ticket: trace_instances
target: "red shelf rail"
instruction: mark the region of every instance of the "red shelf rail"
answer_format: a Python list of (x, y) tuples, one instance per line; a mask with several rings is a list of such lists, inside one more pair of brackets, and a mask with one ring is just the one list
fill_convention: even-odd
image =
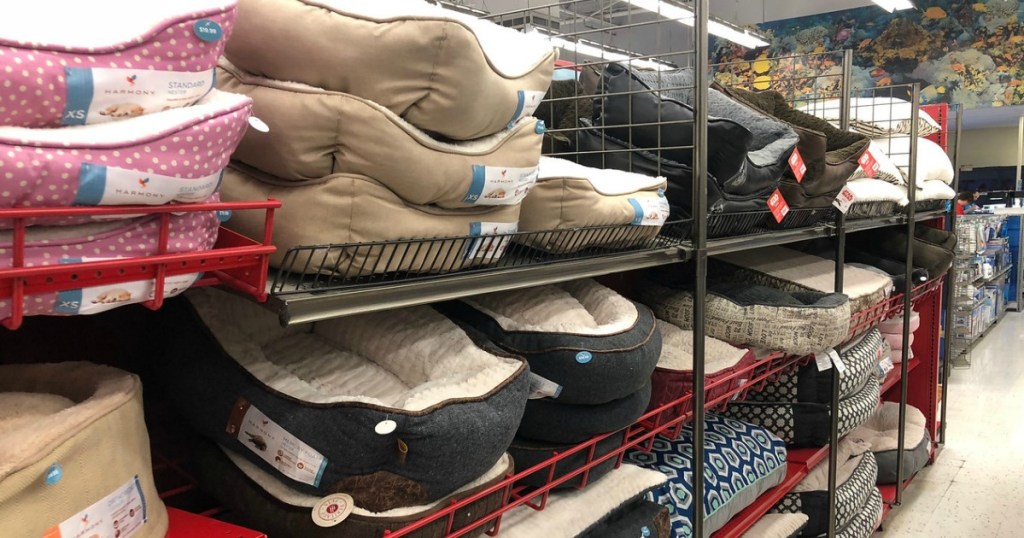
[[(275, 200), (252, 202), (223, 202), (203, 204), (180, 204), (157, 206), (128, 206), (0, 209), (0, 219), (13, 221), (12, 259), (9, 267), (0, 268), (0, 299), (12, 299), (11, 315), (0, 322), (6, 329), (17, 329), (22, 325), (24, 316), (24, 299), (27, 295), (136, 281), (155, 281), (154, 298), (142, 304), (149, 308), (158, 309), (163, 305), (166, 277), (201, 273), (205, 276), (194, 285), (224, 285), (263, 302), (267, 299), (266, 285), (270, 255), (275, 249), (272, 243), (274, 211), (282, 205)], [(77, 263), (29, 267), (25, 263), (27, 220), (66, 217), (115, 217), (116, 216), (160, 215), (159, 253), (154, 255)], [(214, 248), (207, 251), (167, 254), (171, 214), (211, 211), (248, 211), (265, 210), (264, 236), (258, 240), (251, 239), (221, 227)]]

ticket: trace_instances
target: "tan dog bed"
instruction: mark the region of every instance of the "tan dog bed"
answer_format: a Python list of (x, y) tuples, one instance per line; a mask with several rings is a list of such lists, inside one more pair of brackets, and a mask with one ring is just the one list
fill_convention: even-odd
[(457, 143), (438, 141), (381, 105), (352, 95), (322, 90), (301, 84), (276, 81), (251, 75), (222, 60), (218, 72), (218, 86), (253, 98), (255, 114), (269, 126), (269, 132), (250, 131), (234, 154), (235, 159), (285, 180), (315, 182), (328, 175), (342, 173), (358, 174), (375, 178), (409, 203), (455, 208), (483, 205), (511, 205), (521, 201), (535, 181), (543, 136), (542, 124), (532, 117), (521, 119), (509, 130), (474, 141)]
[[(52, 364), (0, 366), (0, 453), (0, 518), (3, 536), (51, 536), (59, 529), (57, 536), (93, 536), (86, 529), (103, 536), (113, 536), (115, 516), (121, 530), (135, 538), (163, 538), (168, 526), (167, 512), (153, 485), (149, 441), (143, 417), (142, 386), (137, 377), (117, 369), (83, 362)], [(82, 525), (86, 520), (90, 526), (83, 530)]]
[(421, 128), (460, 141), (491, 135), (533, 112), (550, 84), (556, 52), (546, 40), (435, 6), (421, 0), (389, 0), (385, 2), (326, 0), (242, 0), (237, 23), (225, 54), (232, 63), (247, 71), (274, 79), (300, 82), (328, 90), (343, 92), (374, 100)]
[[(282, 201), (282, 208), (277, 210), (273, 238), (278, 250), (271, 256), (271, 265), (294, 271), (309, 272), (327, 271), (346, 276), (377, 274), (400, 271), (421, 272), (444, 272), (498, 262), (510, 240), (506, 237), (496, 239), (483, 236), (516, 232), (519, 213), (519, 205), (453, 209), (444, 209), (434, 206), (409, 204), (374, 179), (352, 174), (338, 174), (326, 177), (320, 184), (289, 186), (255, 170), (234, 166), (225, 171), (221, 195), (226, 202), (274, 198)], [(403, 244), (355, 248), (335, 248), (300, 253), (286, 261), (287, 250), (301, 246), (360, 243), (405, 239), (440, 238), (461, 238), (424, 244)], [(264, 216), (255, 212), (236, 212), (225, 225), (250, 237), (261, 237), (264, 229)], [(482, 236), (478, 239), (465, 239), (475, 235)]]

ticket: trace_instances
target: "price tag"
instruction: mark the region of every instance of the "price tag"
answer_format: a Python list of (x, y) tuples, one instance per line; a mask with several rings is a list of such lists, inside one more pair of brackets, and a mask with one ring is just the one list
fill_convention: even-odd
[(556, 383), (531, 372), (529, 375), (530, 383), (530, 393), (527, 399), (558, 398), (563, 388)]
[(801, 183), (807, 171), (807, 167), (798, 149), (794, 149), (792, 154), (788, 161), (797, 183)]
[(828, 354), (831, 359), (832, 363), (840, 374), (844, 374), (847, 370), (845, 363), (838, 352), (834, 349), (831, 349)]
[(887, 357), (878, 363), (879, 375), (880, 379), (884, 380), (887, 376), (894, 368), (894, 364), (891, 357)]
[(774, 217), (777, 223), (781, 223), (790, 210), (788, 205), (781, 193), (777, 188), (767, 201), (768, 206)]
[(821, 352), (816, 352), (814, 355), (815, 362), (818, 369), (818, 371), (826, 371), (832, 367), (832, 363), (831, 358), (828, 351), (823, 351)]
[(865, 151), (865, 152), (858, 161), (862, 169), (868, 178), (875, 178), (880, 170), (880, 166), (870, 151)]
[(850, 190), (848, 186), (845, 186), (837, 196), (833, 203), (833, 204), (841, 213), (846, 214), (856, 199), (855, 194)]

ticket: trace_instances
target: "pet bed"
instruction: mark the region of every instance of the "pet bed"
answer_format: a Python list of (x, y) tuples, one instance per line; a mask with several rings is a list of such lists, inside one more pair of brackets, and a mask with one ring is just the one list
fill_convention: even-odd
[(167, 311), (166, 321), (178, 329), (163, 342), (158, 374), (171, 399), (199, 433), (235, 450), (302, 493), (314, 495), (342, 492), (351, 495), (357, 505), (376, 512), (437, 501), (487, 472), (507, 449), (523, 411), (528, 392), (527, 366), (520, 360), (492, 354), (476, 346), (463, 331), (428, 306), (348, 317), (319, 323), (314, 327), (280, 328), (276, 315), (249, 301), (217, 290), (201, 289)]
[[(104, 122), (189, 106), (211, 90), (214, 82), (214, 68), (234, 25), (237, 0), (186, 0), (156, 3), (141, 10), (138, 3), (127, 0), (113, 0), (100, 6), (87, 2), (28, 2), (7, 5), (0, 26), (0, 46), (5, 50), (0, 59), (0, 85), (14, 106), (0, 106), (0, 124), (36, 128)], [(47, 21), (43, 25), (26, 21)]]
[[(710, 413), (706, 418), (704, 498), (701, 503), (705, 517), (703, 531), (706, 537), (723, 527), (731, 518), (756, 501), (761, 494), (782, 482), (786, 474), (786, 449), (782, 441), (763, 428)], [(688, 424), (676, 440), (655, 438), (651, 452), (633, 451), (626, 456), (630, 462), (663, 472), (669, 476), (669, 483), (653, 491), (651, 497), (657, 502), (669, 507), (675, 536), (693, 536), (692, 523), (694, 515), (693, 493), (691, 480), (693, 459), (691, 451), (692, 443), (692, 429)]]
[[(892, 97), (875, 97), (871, 98), (851, 98), (849, 111), (851, 128), (869, 137), (876, 138), (899, 134), (908, 135), (912, 133), (912, 105), (909, 101)], [(840, 122), (843, 103), (839, 98), (825, 101), (813, 100), (798, 107), (803, 111), (835, 123)], [(929, 136), (941, 132), (942, 128), (928, 113), (922, 110), (918, 117), (918, 136)]]
[[(954, 177), (954, 168), (950, 158), (944, 149), (936, 143), (926, 138), (919, 138), (917, 148), (917, 184), (927, 180), (940, 181), (948, 185), (952, 184)], [(878, 140), (877, 142), (888, 149), (888, 155), (905, 177), (910, 177), (909, 167), (911, 150), (910, 138), (905, 136)]]
[(506, 352), (527, 358), (531, 372), (560, 386), (557, 401), (564, 404), (602, 404), (630, 396), (649, 383), (662, 351), (662, 339), (651, 310), (624, 297), (593, 280), (585, 279), (552, 285), (488, 294), (439, 305), (439, 309), (453, 319), (477, 329)]
[[(252, 102), (244, 96), (214, 91), (194, 106), (107, 124), (51, 129), (34, 129), (19, 127), (0, 127), (0, 176), (3, 186), (0, 196), (0, 208), (138, 204), (155, 205), (177, 202), (203, 202), (217, 191), (223, 170), (246, 128)], [(72, 224), (71, 219), (34, 219), (31, 224)], [(11, 222), (5, 218), (0, 224), (8, 228)]]
[(600, 404), (567, 404), (553, 398), (533, 399), (528, 401), (517, 434), (524, 438), (553, 443), (568, 444), (581, 443), (597, 435), (617, 431), (633, 424), (646, 412), (651, 396), (651, 383), (649, 382), (635, 392), (620, 399)]
[[(956, 257), (955, 251), (957, 238), (955, 233), (924, 226), (915, 226), (915, 236), (911, 242), (913, 254), (913, 264), (926, 270), (931, 278), (935, 278), (945, 273), (951, 266)], [(878, 256), (906, 263), (906, 248), (908, 237), (905, 230), (891, 227), (885, 234), (855, 234), (848, 238), (849, 245)]]
[(926, 211), (937, 210), (945, 208), (948, 203), (956, 197), (956, 193), (951, 186), (940, 180), (919, 180), (917, 183), (918, 189), (915, 194), (915, 206), (918, 211)]
[[(564, 491), (551, 494), (543, 511), (537, 511), (527, 505), (521, 505), (507, 512), (501, 520), (500, 535), (505, 538), (533, 538), (549, 536), (563, 538), (584, 537), (588, 538), (630, 536), (644, 536), (643, 527), (647, 527), (650, 538), (668, 538), (672, 536), (667, 520), (662, 512), (646, 511), (648, 520), (624, 533), (611, 535), (601, 532), (612, 523), (622, 519), (637, 509), (637, 501), (646, 493), (665, 484), (667, 478), (662, 472), (625, 464), (585, 488)], [(538, 496), (534, 501), (541, 501)]]
[[(231, 450), (204, 441), (195, 443), (192, 455), (204, 488), (252, 528), (258, 528), (277, 538), (380, 538), (387, 531), (395, 531), (433, 514), (455, 501), (467, 498), (491, 487), (513, 473), (513, 460), (507, 455), (502, 456), (490, 469), (448, 496), (437, 501), (388, 510), (371, 511), (353, 502), (352, 512), (334, 526), (322, 527), (315, 523), (310, 513), (326, 508), (321, 496), (309, 495), (296, 490), (276, 476), (257, 466)], [(457, 511), (451, 531), (456, 531), (476, 521), (479, 516), (495, 510), (501, 505), (503, 490), (499, 490)], [(420, 538), (432, 538), (445, 535), (448, 518), (442, 518), (409, 536)], [(467, 536), (480, 536), (487, 528), (470, 531)], [(343, 497), (342, 502), (351, 500)], [(345, 511), (344, 504), (338, 504)]]
[(239, 20), (225, 54), (232, 63), (249, 72), (284, 81), (293, 81), (374, 100), (420, 128), (460, 141), (494, 134), (533, 112), (550, 83), (557, 51), (540, 35), (529, 35), (419, 0), (393, 0), (386, 2), (346, 2), (339, 0), (241, 0)]
[(741, 538), (795, 538), (799, 536), (802, 530), (807, 523), (808, 517), (804, 514), (766, 514), (759, 519), (756, 524), (743, 534)]
[(626, 537), (657, 538), (673, 538), (668, 507), (646, 500), (636, 500), (630, 505), (626, 506), (607, 517), (585, 533), (581, 534), (579, 538), (611, 538)]
[(290, 82), (273, 81), (246, 73), (223, 60), (218, 71), (218, 88), (248, 95), (254, 100), (254, 113), (270, 127), (268, 132), (251, 131), (242, 141), (233, 158), (285, 181), (294, 181), (298, 184), (320, 182), (322, 177), (341, 173), (362, 175), (376, 179), (409, 203), (419, 205), (433, 204), (447, 208), (461, 208), (479, 205), (509, 205), (519, 203), (535, 182), (544, 126), (533, 117), (520, 119), (500, 133), (468, 142), (442, 142), (413, 126), (386, 108), (367, 99)]
[[(337, 174), (323, 178), (321, 183), (297, 186), (276, 181), (272, 177), (247, 167), (233, 165), (225, 171), (222, 194), (225, 201), (242, 201), (271, 198), (281, 200), (283, 205), (275, 214), (274, 243), (278, 250), (271, 255), (271, 265), (291, 271), (308, 272), (332, 272), (346, 277), (402, 271), (426, 273), (458, 270), (467, 267), (492, 264), (500, 260), (509, 241), (509, 237), (491, 238), (486, 236), (515, 233), (520, 209), (518, 205), (448, 209), (427, 205), (410, 205), (380, 183), (368, 177), (349, 174)], [(251, 212), (236, 212), (226, 226), (248, 237), (263, 237), (264, 215)], [(314, 253), (315, 259), (300, 251), (293, 257), (287, 257), (289, 249), (311, 245), (364, 243), (408, 239), (427, 239), (438, 238), (427, 243), (397, 243), (355, 248), (334, 248)]]
[[(652, 377), (652, 395), (648, 412), (677, 400), (687, 394), (693, 392), (694, 379), (693, 370), (693, 331), (684, 330), (666, 321), (658, 320), (658, 326), (662, 336), (662, 353)], [(736, 374), (745, 367), (756, 362), (755, 354), (749, 350), (737, 348), (714, 338), (705, 337), (705, 388), (717, 382), (717, 386), (706, 390), (706, 401), (712, 401), (731, 393), (741, 385), (742, 381)], [(676, 406), (660, 413), (662, 422), (677, 418), (684, 410)], [(687, 409), (692, 409), (692, 403)]]
[[(790, 292), (750, 284), (731, 283), (709, 285), (705, 315), (706, 335), (729, 343), (802, 355), (835, 347), (847, 339), (851, 315), (849, 300), (846, 295), (814, 292)], [(693, 296), (691, 292), (669, 288), (649, 281), (639, 290), (642, 302), (651, 307), (657, 317), (685, 329), (692, 329)]]
[[(541, 157), (537, 182), (529, 192), (522, 204), (519, 229), (523, 232), (538, 232), (548, 230), (573, 230), (584, 227), (602, 227), (596, 230), (567, 234), (534, 234), (518, 236), (516, 240), (533, 247), (553, 253), (571, 253), (595, 246), (609, 246), (623, 248), (642, 244), (657, 236), (669, 216), (670, 206), (665, 196), (666, 178), (625, 172), (586, 167), (564, 159)], [(633, 226), (633, 228), (614, 229), (607, 226)]]
[[(544, 463), (557, 456), (574, 448), (579, 444), (563, 444), (532, 440), (517, 436), (513, 440), (508, 452), (516, 463), (519, 472), (523, 472), (537, 465)], [(556, 480), (565, 475), (577, 471), (587, 464), (588, 457), (593, 461), (622, 447), (626, 438), (627, 430), (623, 429), (596, 443), (591, 458), (589, 448), (579, 451), (557, 462), (554, 466), (552, 478)], [(591, 468), (587, 474), (587, 483), (591, 483), (607, 474), (614, 469), (619, 460), (616, 456)], [(546, 466), (539, 471), (533, 473), (517, 481), (517, 485), (540, 487), (548, 483), (548, 473), (551, 466)], [(555, 487), (555, 489), (577, 488), (583, 484), (583, 472)]]
[[(869, 152), (876, 163), (878, 168), (872, 179), (878, 179), (896, 185), (905, 187), (908, 183), (904, 174), (888, 155), (890, 148), (882, 145), (879, 141), (872, 140), (869, 145)], [(863, 179), (869, 177), (863, 167), (858, 167), (851, 176), (851, 180)]]
[[(788, 291), (806, 291), (829, 292), (835, 288), (835, 261), (803, 253), (784, 247), (775, 246), (715, 256), (714, 260), (739, 268), (729, 279), (751, 283)], [(849, 297), (851, 311), (855, 313), (874, 306), (886, 298), (892, 286), (891, 278), (853, 267), (845, 267), (843, 293)]]
[[(30, 267), (157, 255), (160, 235), (160, 215), (82, 225), (53, 227), (36, 226), (27, 228), (25, 244), (25, 266)], [(61, 315), (94, 314), (128, 304), (151, 300), (155, 287), (154, 281), (137, 281), (28, 295), (23, 300), (24, 315)], [(220, 223), (214, 212), (195, 212), (170, 216), (167, 253), (182, 253), (210, 250), (215, 244)], [(199, 276), (195, 274), (168, 277), (165, 282), (165, 298), (184, 292)], [(13, 267), (13, 232), (0, 230), (0, 269)], [(0, 320), (8, 317), (12, 311), (12, 298), (0, 299)]]
[[(852, 441), (848, 438), (841, 441), (838, 450), (839, 466), (837, 470), (836, 512), (837, 528), (842, 529), (854, 522), (860, 513), (870, 508), (872, 494), (877, 492), (875, 485), (877, 470), (875, 459), (866, 444)], [(809, 517), (809, 521), (802, 531), (803, 536), (819, 536), (827, 533), (829, 517), (828, 468), (827, 462), (817, 466), (778, 503), (771, 511), (777, 513), (803, 513)]]
[(909, 204), (906, 189), (880, 179), (861, 178), (849, 181), (847, 186), (854, 195), (855, 200), (846, 214), (847, 219), (869, 218), (893, 215), (897, 214), (899, 210)]
[(881, 523), (883, 515), (883, 500), (880, 491), (876, 488), (871, 490), (870, 496), (863, 510), (856, 515), (853, 520), (844, 527), (837, 529), (837, 538), (869, 538), (873, 536)]
[(81, 536), (81, 519), (87, 518), (94, 531), (113, 537), (115, 525), (120, 522), (122, 530), (131, 529), (132, 537), (161, 538), (167, 532), (167, 512), (153, 484), (149, 441), (143, 417), (142, 384), (136, 376), (114, 368), (82, 362), (26, 365), (0, 365), (0, 427), (4, 440), (0, 450), (0, 514), (5, 536)]
[[(850, 439), (862, 441), (869, 445), (878, 466), (877, 484), (897, 484), (897, 476), (899, 421), (899, 404), (892, 402), (886, 402), (877, 408), (864, 424), (849, 434)], [(905, 479), (913, 476), (927, 465), (931, 457), (931, 439), (926, 427), (926, 420), (922, 412), (915, 407), (908, 405), (905, 426), (905, 451), (903, 457)]]
[[(893, 280), (895, 290), (902, 292), (905, 288), (906, 263), (882, 257), (854, 247), (846, 247), (846, 261), (855, 266), (859, 264), (869, 268), (874, 268), (879, 271), (890, 276)], [(927, 281), (930, 277), (925, 269), (914, 266), (912, 273), (912, 285), (917, 286)]]

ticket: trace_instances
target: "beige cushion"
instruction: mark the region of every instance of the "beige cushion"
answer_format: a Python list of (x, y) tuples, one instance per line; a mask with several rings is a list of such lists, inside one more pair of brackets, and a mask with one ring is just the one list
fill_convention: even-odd
[[(273, 178), (251, 169), (235, 166), (226, 170), (222, 186), (222, 197), (225, 202), (272, 198), (280, 200), (283, 205), (276, 213), (273, 240), (278, 249), (271, 257), (271, 265), (301, 272), (321, 272), (321, 266), (327, 271), (346, 276), (377, 274), (396, 271), (429, 272), (444, 272), (497, 262), (505, 248), (493, 250), (508, 241), (483, 238), (431, 242), (429, 246), (419, 243), (297, 251), (298, 255), (286, 260), (288, 249), (301, 246), (360, 243), (406, 239), (474, 236), (474, 228), (485, 234), (515, 232), (519, 215), (519, 205), (453, 209), (409, 204), (375, 180), (360, 175), (338, 174), (326, 177), (321, 183), (298, 186), (272, 182)], [(250, 237), (262, 237), (265, 218), (261, 212), (239, 211), (224, 225)]]
[(534, 117), (520, 119), (512, 129), (471, 142), (451, 143), (437, 141), (380, 105), (348, 94), (326, 91), (300, 84), (274, 81), (245, 73), (223, 60), (217, 74), (219, 87), (250, 96), (254, 101), (254, 114), (270, 126), (270, 132), (248, 131), (233, 158), (284, 180), (318, 182), (325, 176), (340, 173), (357, 174), (375, 178), (410, 203), (456, 208), (478, 205), (505, 205), (519, 203), (535, 180), (543, 136)]
[(239, 68), (273, 79), (300, 82), (324, 89), (348, 93), (376, 101), (421, 128), (458, 140), (474, 139), (496, 133), (523, 115), (529, 115), (549, 86), (557, 53), (544, 38), (525, 34), (417, 0), (360, 1), (326, 0), (241, 0), (237, 23), (224, 55)]

